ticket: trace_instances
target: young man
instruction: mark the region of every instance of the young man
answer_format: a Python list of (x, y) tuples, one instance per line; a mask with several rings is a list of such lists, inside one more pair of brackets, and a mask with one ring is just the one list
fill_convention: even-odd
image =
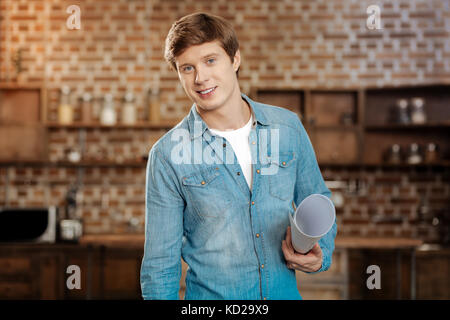
[(203, 13), (196, 13), (184, 17), (174, 23), (166, 39), (165, 58), (178, 75), (185, 92), (193, 102), (189, 114), (153, 146), (149, 154), (146, 185), (146, 231), (145, 250), (141, 268), (141, 284), (143, 299), (178, 299), (182, 257), (188, 266), (185, 299), (301, 299), (296, 282), (295, 269), (310, 273), (325, 271), (330, 267), (336, 232), (336, 223), (311, 251), (305, 255), (295, 252), (291, 243), (288, 215), (294, 212), (294, 202), (297, 206), (306, 196), (315, 193), (330, 196), (319, 169), (310, 140), (297, 115), (285, 109), (255, 102), (239, 91), (238, 72), (241, 60), (238, 41), (230, 23), (219, 17)]

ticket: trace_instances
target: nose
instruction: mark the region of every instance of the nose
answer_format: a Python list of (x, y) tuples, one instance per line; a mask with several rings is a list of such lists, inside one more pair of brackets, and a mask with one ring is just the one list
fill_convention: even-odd
[(208, 76), (209, 77), (206, 70), (205, 69), (200, 67), (201, 68), (197, 68), (195, 79), (195, 83), (198, 84), (200, 84), (208, 80)]

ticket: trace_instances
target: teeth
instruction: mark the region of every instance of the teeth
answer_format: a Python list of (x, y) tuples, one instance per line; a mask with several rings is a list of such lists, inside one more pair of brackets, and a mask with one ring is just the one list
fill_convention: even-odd
[(211, 89), (199, 92), (202, 94), (206, 94), (214, 90), (214, 88), (211, 88)]

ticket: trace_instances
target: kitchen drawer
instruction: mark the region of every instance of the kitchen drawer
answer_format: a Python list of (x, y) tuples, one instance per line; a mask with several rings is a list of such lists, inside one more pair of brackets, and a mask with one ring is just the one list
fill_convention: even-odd
[(31, 262), (29, 258), (11, 257), (10, 258), (0, 257), (0, 275), (15, 275), (26, 274), (30, 273), (31, 269)]
[(25, 282), (0, 282), (0, 299), (28, 299), (32, 298), (32, 287), (31, 283)]

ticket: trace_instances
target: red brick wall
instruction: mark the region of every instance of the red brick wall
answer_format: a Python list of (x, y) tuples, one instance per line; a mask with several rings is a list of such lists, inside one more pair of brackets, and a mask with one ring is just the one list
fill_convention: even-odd
[[(64, 83), (72, 88), (74, 102), (86, 91), (101, 99), (105, 93), (112, 93), (119, 109), (122, 97), (128, 90), (135, 93), (139, 119), (146, 119), (146, 93), (149, 88), (160, 88), (162, 104), (161, 113), (163, 119), (180, 119), (191, 106), (174, 72), (170, 70), (163, 59), (164, 39), (172, 23), (181, 16), (197, 11), (205, 11), (220, 15), (232, 22), (240, 40), (242, 60), (239, 79), (242, 91), (248, 94), (253, 87), (314, 88), (381, 86), (450, 82), (450, 10), (448, 1), (324, 1), (203, 1), (87, 0), (83, 1), (43, 0), (0, 0), (0, 81), (43, 84), (48, 90), (48, 121), (56, 121), (59, 89)], [(0, 167), (0, 205), (31, 206), (50, 204), (62, 205), (69, 184), (75, 182), (81, 171), (84, 186), (81, 191), (79, 213), (84, 216), (86, 233), (126, 232), (129, 217), (137, 216), (140, 221), (139, 231), (143, 231), (145, 167), (87, 168), (82, 170), (72, 167), (24, 167)], [(437, 233), (434, 227), (422, 228), (417, 221), (417, 209), (423, 190), (430, 190), (437, 210), (446, 206), (449, 196), (449, 169), (431, 173), (389, 172), (364, 170), (326, 169), (323, 174), (327, 180), (337, 180), (357, 176), (366, 182), (366, 194), (345, 194), (346, 206), (337, 213), (341, 234), (419, 236), (431, 241), (436, 239)], [(147, 153), (152, 143), (164, 132), (145, 130), (92, 130), (87, 133), (87, 153), (93, 155), (100, 152), (121, 157), (124, 161)], [(53, 129), (49, 131), (49, 160), (61, 160), (67, 147), (77, 146), (78, 134), (77, 130)], [(382, 30), (367, 30), (366, 25), (366, 8), (374, 2), (380, 5)], [(81, 30), (66, 29), (66, 8), (73, 3), (81, 7)], [(10, 59), (18, 48), (23, 48), (23, 72), (17, 77)], [(374, 217), (394, 216), (394, 222), (379, 222)]]

